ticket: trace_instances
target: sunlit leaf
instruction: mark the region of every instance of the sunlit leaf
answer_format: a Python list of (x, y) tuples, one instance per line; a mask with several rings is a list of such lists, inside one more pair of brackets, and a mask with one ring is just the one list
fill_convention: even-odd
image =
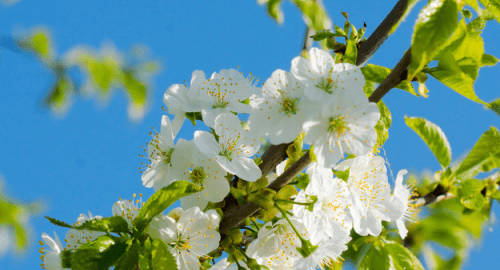
[(489, 103), (490, 107), (488, 107), (500, 116), (500, 98), (496, 100)]
[(178, 270), (176, 261), (174, 257), (170, 252), (167, 246), (162, 240), (158, 239), (157, 239), (153, 241), (152, 246), (152, 265), (153, 269), (158, 270)]
[(139, 232), (142, 232), (152, 219), (152, 218), (161, 213), (167, 208), (182, 197), (201, 191), (203, 187), (194, 184), (187, 181), (176, 181), (163, 188), (155, 192), (148, 200), (143, 206), (140, 211), (137, 218), (133, 222), (135, 227), (137, 228)]
[(344, 63), (349, 63), (354, 65), (356, 64), (357, 54), (356, 42), (355, 38), (351, 38), (347, 40), (346, 50), (344, 54)]
[(493, 155), (500, 151), (500, 134), (496, 128), (492, 127), (482, 135), (469, 153), (455, 173), (459, 175), (479, 165)]
[(433, 153), (438, 160), (444, 169), (450, 164), (451, 160), (451, 148), (447, 139), (440, 127), (433, 123), (423, 118), (405, 117), (405, 123), (417, 133), (424, 141)]
[(327, 29), (331, 29), (332, 25), (331, 21), (324, 8), (320, 1), (300, 0), (290, 0), (296, 4), (298, 8), (299, 8), (306, 19), (306, 24), (313, 28), (316, 31)]
[(409, 68), (408, 77), (410, 79), (428, 63), (433, 59), (433, 57), (453, 33), (457, 26), (459, 9), (456, 0), (432, 0), (420, 13), (416, 23), (412, 39), (412, 45), (411, 50), (412, 60)]
[(495, 57), (491, 55), (487, 54), (483, 54), (481, 60), (481, 66), (493, 66), (500, 60)]
[(461, 203), (466, 207), (470, 209), (477, 210), (483, 208), (486, 202), (486, 198), (481, 194), (479, 193), (475, 193), (477, 194), (472, 194), (461, 198)]
[[(390, 74), (391, 70), (391, 69), (384, 67), (371, 64), (367, 64), (367, 65), (361, 68), (361, 70), (366, 80), (372, 81), (379, 84)], [(399, 89), (404, 90), (414, 95), (418, 96), (411, 82), (405, 80), (399, 84), (394, 87)]]
[(99, 269), (107, 269), (113, 265), (117, 259), (123, 255), (126, 249), (126, 244), (122, 242), (117, 242), (116, 238), (105, 235), (103, 235), (88, 243), (81, 246), (77, 249), (72, 257), (71, 262), (72, 269), (78, 270)]
[(377, 104), (379, 108), (380, 114), (380, 118), (375, 127), (375, 129), (377, 133), (377, 141), (375, 145), (374, 146), (374, 152), (378, 152), (378, 149), (383, 146), (385, 142), (389, 137), (389, 133), (388, 131), (392, 123), (392, 116), (388, 108), (381, 99)]
[(382, 269), (389, 269), (390, 263), (389, 257), (386, 249), (375, 244), (365, 244), (370, 246), (368, 250), (362, 259), (357, 269), (359, 270)]
[(384, 248), (392, 259), (392, 264), (394, 268), (390, 269), (403, 270), (411, 269), (416, 270), (424, 270), (423, 266), (417, 257), (410, 251), (399, 243), (390, 242), (385, 243)]

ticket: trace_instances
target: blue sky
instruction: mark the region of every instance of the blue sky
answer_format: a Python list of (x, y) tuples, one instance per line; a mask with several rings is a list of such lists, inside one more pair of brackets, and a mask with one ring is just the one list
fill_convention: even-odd
[[(289, 70), (291, 60), (300, 53), (305, 26), (297, 9), (287, 1), (283, 5), (285, 20), (283, 25), (278, 25), (266, 15), (265, 8), (252, 1), (75, 1), (71, 4), (63, 0), (44, 1), (22, 0), (14, 5), (0, 8), (0, 36), (11, 35), (23, 29), (28, 30), (34, 27), (46, 27), (51, 33), (57, 55), (62, 55), (76, 45), (85, 45), (97, 49), (110, 42), (120, 51), (125, 51), (134, 45), (143, 44), (150, 48), (151, 56), (162, 63), (162, 69), (152, 82), (153, 90), (148, 113), (141, 122), (133, 123), (127, 117), (127, 99), (119, 90), (106, 102), (89, 99), (78, 99), (62, 119), (41, 108), (40, 102), (53, 80), (48, 70), (39, 62), (24, 55), (0, 48), (0, 173), (4, 178), (5, 193), (23, 202), (42, 201), (47, 205), (44, 214), (31, 218), (33, 242), (27, 253), (22, 256), (8, 255), (0, 259), (4, 269), (38, 269), (40, 263), (37, 242), (42, 232), (52, 234), (55, 230), (62, 239), (66, 231), (50, 224), (42, 215), (47, 215), (69, 222), (74, 222), (79, 214), (91, 211), (93, 215), (111, 216), (111, 205), (120, 198), (131, 198), (133, 193), (143, 193), (146, 199), (153, 191), (142, 187), (139, 173), (141, 146), (150, 140), (149, 132), (152, 126), (159, 130), (162, 113), (162, 95), (171, 84), (189, 81), (194, 70), (202, 70), (208, 74), (223, 69), (239, 67), (244, 74), (251, 72), (263, 82), (277, 69)], [(453, 160), (460, 158), (490, 126), (500, 127), (500, 116), (463, 97), (430, 78), (426, 86), (430, 89), (429, 98), (415, 97), (403, 91), (394, 89), (383, 99), (393, 116), (390, 138), (384, 148), (393, 173), (405, 168), (411, 172), (434, 171), (439, 169), (439, 164), (425, 144), (404, 123), (404, 115), (424, 117), (440, 126), (449, 139), (453, 152)], [(350, 21), (359, 28), (366, 22), (368, 36), (392, 8), (396, 1), (326, 1), (325, 5), (335, 24), (343, 25), (344, 20), (339, 11), (348, 12)], [(402, 25), (381, 47), (370, 63), (392, 68), (410, 45), (412, 30), (417, 13), (425, 3), (421, 1)], [(495, 250), (500, 239), (499, 226), (495, 224), (492, 232), (486, 232), (482, 244), (473, 249), (466, 265), (465, 269), (489, 268), (500, 263)], [(500, 97), (499, 85), (495, 80), (500, 66), (481, 69), (475, 88), (477, 95), (486, 102)], [(499, 36), (500, 26), (495, 22), (490, 22), (483, 36), (487, 53), (500, 57)], [(194, 129), (186, 122), (180, 136), (191, 140)], [(495, 203), (494, 211), (498, 216), (499, 208)]]

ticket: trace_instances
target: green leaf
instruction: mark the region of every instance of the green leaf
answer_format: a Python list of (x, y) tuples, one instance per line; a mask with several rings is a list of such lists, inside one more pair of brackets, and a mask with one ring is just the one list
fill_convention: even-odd
[(157, 239), (153, 241), (152, 246), (152, 265), (153, 269), (158, 270), (177, 270), (177, 264), (175, 259), (168, 249), (167, 245), (161, 240)]
[(444, 169), (450, 164), (451, 158), (451, 148), (447, 139), (440, 127), (429, 121), (423, 118), (409, 117), (405, 117), (405, 123), (419, 135), (424, 141), (433, 153), (438, 160)]
[(392, 123), (392, 116), (388, 108), (381, 99), (377, 104), (379, 108), (380, 114), (380, 118), (375, 127), (375, 129), (377, 133), (377, 141), (373, 148), (374, 152), (377, 152), (379, 148), (383, 146), (385, 142), (389, 137), (389, 133), (388, 131)]
[(121, 233), (125, 233), (129, 232), (128, 224), (124, 217), (120, 216), (114, 216), (112, 217), (107, 217), (99, 219), (94, 219), (86, 221), (82, 224), (78, 226), (73, 226), (74, 229), (83, 230), (100, 231), (110, 233), (108, 232)]
[(144, 106), (147, 98), (147, 88), (144, 83), (143, 83), (136, 79), (135, 74), (131, 71), (125, 71), (124, 74), (123, 79), (123, 83), (125, 87), (125, 89), (134, 105), (140, 107)]
[(201, 191), (203, 187), (194, 184), (187, 181), (176, 181), (163, 188), (155, 192), (148, 200), (141, 209), (139, 213), (137, 218), (133, 222), (134, 226), (138, 229), (139, 232), (142, 232), (152, 219), (152, 218), (161, 213), (167, 208), (182, 197)]
[[(379, 84), (390, 74), (391, 70), (391, 69), (384, 67), (371, 64), (367, 64), (366, 66), (361, 68), (361, 70), (366, 80), (368, 80)], [(399, 89), (404, 90), (414, 95), (418, 96), (414, 89), (412, 83), (405, 80), (399, 84), (395, 87)]]
[(470, 6), (476, 10), (478, 10), (478, 6), (479, 8), (477, 0), (463, 0), (463, 1), (466, 5)]
[(29, 50), (33, 52), (37, 55), (44, 60), (49, 60), (51, 57), (51, 52), (50, 47), (51, 47), (49, 35), (46, 31), (42, 29), (34, 30), (33, 33), (27, 37), (19, 41), (19, 44), (21, 48)]
[(152, 270), (152, 256), (151, 252), (152, 248), (151, 243), (151, 238), (147, 238), (144, 242), (140, 247), (139, 252), (139, 269), (144, 270)]
[(77, 270), (102, 269), (107, 269), (113, 265), (124, 253), (127, 245), (113, 237), (105, 235), (103, 235), (90, 242), (79, 247), (73, 255), (71, 261), (72, 269)]
[(62, 221), (58, 220), (57, 219), (46, 216), (44, 217), (49, 220), (52, 224), (63, 227), (69, 228), (73, 228), (73, 226)]
[(489, 103), (489, 109), (493, 110), (496, 113), (500, 116), (500, 98), (496, 100)]
[(495, 57), (491, 55), (487, 54), (483, 54), (481, 60), (481, 66), (493, 66), (500, 60)]
[(415, 27), (412, 39), (411, 53), (412, 59), (409, 67), (408, 78), (410, 80), (414, 77), (416, 73), (422, 69), (426, 64), (430, 62), (438, 51), (446, 42), (453, 33), (457, 26), (459, 8), (455, 0), (432, 0), (419, 14)]
[(116, 75), (120, 72), (119, 67), (116, 60), (111, 58), (105, 59), (96, 59), (90, 55), (86, 55), (83, 59), (86, 59), (82, 62), (84, 62), (89, 72), (90, 77), (94, 86), (103, 94), (105, 95), (109, 92), (112, 82), (116, 80)]
[(363, 257), (358, 267), (358, 270), (382, 269), (390, 269), (390, 262), (388, 254), (385, 248), (380, 247), (379, 245), (373, 244), (365, 244), (364, 248), (369, 245), (369, 249)]
[(429, 72), (432, 76), (440, 81), (458, 93), (470, 99), (479, 103), (486, 104), (486, 103), (477, 97), (474, 91), (473, 87), (474, 79), (465, 73), (464, 72), (451, 53), (445, 53), (440, 59), (437, 68)]
[(424, 270), (423, 266), (416, 256), (410, 251), (399, 243), (391, 242), (387, 242), (384, 247), (389, 255), (392, 259), (392, 261), (394, 268), (390, 269), (403, 270), (411, 269), (416, 270)]
[(69, 98), (73, 92), (73, 83), (69, 78), (61, 77), (56, 82), (52, 87), (48, 95), (45, 97), (44, 104), (54, 109), (62, 109), (66, 105)]
[(404, 21), (407, 16), (415, 5), (419, 0), (409, 0), (407, 3), (406, 8), (405, 6), (405, 11), (403, 15), (399, 20), (391, 29), (389, 33), (390, 36), (394, 31), (395, 31), (402, 21)]
[(468, 179), (466, 180), (461, 182), (460, 187), (461, 185), (461, 194), (462, 196), (466, 196), (477, 193), (480, 193), (483, 188), (484, 188), (486, 183), (484, 181), (476, 179)]
[(316, 41), (320, 41), (328, 38), (333, 37), (336, 35), (329, 30), (327, 29), (324, 30), (319, 31), (311, 37), (314, 39), (312, 40)]
[(340, 27), (338, 25), (334, 25), (335, 33), (336, 36), (343, 37), (347, 37), (347, 35), (345, 31)]
[(486, 10), (490, 12), (497, 21), (500, 22), (500, 1), (498, 0), (480, 0), (479, 2), (484, 6), (486, 7)]
[(283, 12), (281, 9), (281, 0), (269, 0), (267, 3), (267, 9), (268, 13), (277, 23), (282, 24), (284, 20)]
[(324, 8), (320, 2), (307, 0), (292, 0), (297, 6), (301, 11), (304, 16), (306, 24), (311, 27), (316, 31), (319, 31), (325, 29), (331, 29), (332, 25), (331, 21)]
[(355, 65), (356, 63), (357, 56), (357, 52), (356, 41), (354, 37), (348, 39), (346, 47), (346, 50), (344, 54), (344, 63), (349, 63)]
[(135, 267), (138, 262), (139, 258), (139, 253), (140, 245), (139, 241), (131, 239), (127, 242), (128, 245), (126, 249), (124, 254), (117, 260), (114, 270), (133, 270), (137, 268)]
[(479, 165), (493, 155), (500, 151), (500, 134), (496, 128), (492, 127), (484, 133), (479, 139), (474, 146), (455, 173), (457, 176), (472, 169), (476, 166)]
[(486, 202), (486, 198), (482, 195), (479, 193), (475, 193), (477, 194), (472, 194), (461, 198), (460, 200), (463, 205), (468, 208), (474, 210), (479, 210), (483, 208)]
[(486, 161), (481, 164), (481, 166), (480, 170), (484, 172), (488, 172), (494, 169), (500, 168), (500, 152), (497, 152), (497, 153), (489, 157)]

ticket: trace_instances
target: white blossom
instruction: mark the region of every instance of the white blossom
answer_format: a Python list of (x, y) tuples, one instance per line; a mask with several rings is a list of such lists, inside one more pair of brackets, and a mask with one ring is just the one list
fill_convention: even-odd
[(262, 174), (259, 168), (251, 158), (258, 150), (260, 146), (260, 141), (256, 138), (247, 130), (242, 129), (240, 121), (236, 115), (224, 113), (216, 117), (214, 130), (218, 137), (218, 143), (211, 133), (203, 131), (196, 131), (194, 135), (194, 141), (199, 150), (207, 156), (216, 160), (223, 169), (232, 174), (234, 174), (244, 180), (253, 182), (260, 178)]
[[(98, 237), (105, 234), (104, 232), (84, 230), (71, 229), (67, 232), (65, 241), (66, 243), (66, 249), (72, 249), (76, 251), (81, 245), (85, 244), (94, 240)], [(74, 226), (81, 226), (84, 222), (95, 219), (101, 219), (101, 216), (93, 216), (90, 212), (88, 217), (83, 213), (77, 218), (77, 222), (72, 225)]]
[(325, 267), (331, 267), (333, 263), (338, 262), (337, 258), (340, 256), (343, 251), (347, 250), (347, 244), (351, 239), (349, 235), (344, 232), (340, 232), (342, 233), (335, 234), (334, 237), (320, 244), (309, 256), (305, 257), (301, 257), (295, 261), (294, 268), (292, 269), (299, 269), (310, 270), (315, 269), (318, 267), (321, 269), (325, 269)]
[[(115, 203), (112, 207), (112, 212), (113, 216), (123, 216), (128, 224), (128, 226), (131, 230), (133, 228), (132, 221), (138, 216), (140, 209), (142, 205), (142, 194), (141, 194), (139, 195), (140, 199), (133, 200), (122, 200), (120, 197), (120, 200), (116, 202)], [(137, 194), (133, 194), (134, 199), (135, 199), (136, 195)]]
[(54, 231), (54, 239), (45, 233), (42, 233), (42, 238), (44, 242), (40, 241), (40, 244), (43, 245), (43, 242), (50, 248), (50, 250), (45, 249), (43, 246), (39, 250), (42, 254), (41, 259), (43, 263), (41, 265), (43, 269), (52, 270), (56, 270), (63, 269), (62, 266), (61, 252), (63, 251), (63, 247), (61, 242), (59, 238)]
[(178, 221), (169, 216), (160, 215), (154, 218), (149, 225), (147, 231), (153, 239), (160, 239), (166, 243), (177, 262), (177, 267), (181, 270), (199, 269), (200, 265), (199, 259), (206, 257), (208, 253), (218, 247), (220, 239), (220, 235), (213, 226), (212, 221), (208, 215), (204, 213), (197, 207), (187, 209), (180, 214)]
[(314, 102), (305, 97), (304, 92), (304, 86), (290, 74), (282, 70), (276, 70), (268, 80), (262, 85), (262, 94), (263, 98), (256, 101), (249, 119), (250, 130), (269, 137), (270, 143), (275, 144), (287, 143), (293, 141), (302, 130), (302, 127), (306, 120), (315, 116), (317, 111), (314, 107)]
[(353, 219), (354, 228), (357, 233), (364, 236), (369, 234), (374, 236), (378, 236), (382, 229), (382, 221), (393, 221), (399, 218), (402, 214), (402, 209), (401, 202), (391, 196), (391, 189), (388, 181), (384, 158), (371, 154), (366, 155), (344, 161), (335, 167), (336, 170), (345, 170), (349, 169), (349, 177), (347, 182), (349, 189), (350, 200), (349, 211)]
[(405, 220), (410, 220), (412, 216), (416, 218), (418, 211), (418, 205), (414, 204), (413, 200), (411, 198), (413, 194), (411, 186), (403, 185), (403, 177), (407, 174), (407, 170), (403, 169), (398, 172), (394, 189), (393, 196), (401, 203), (397, 205), (402, 207), (402, 213), (400, 217), (396, 220), (396, 224), (400, 235), (403, 240), (407, 236), (408, 231), (405, 225)]

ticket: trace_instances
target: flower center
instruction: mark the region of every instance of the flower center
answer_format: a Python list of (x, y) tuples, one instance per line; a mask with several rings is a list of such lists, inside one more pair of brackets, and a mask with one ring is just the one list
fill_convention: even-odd
[(286, 115), (293, 114), (294, 116), (297, 112), (297, 106), (300, 100), (298, 98), (292, 99), (287, 96), (286, 95), (283, 91), (279, 90), (278, 91), (282, 97), (281, 102), (278, 103), (282, 106), (281, 107), (280, 111)]
[(227, 94), (228, 93), (221, 93), (220, 88), (220, 84), (217, 84), (218, 91), (216, 92), (212, 92), (212, 95), (216, 97), (218, 99), (212, 107), (213, 109), (220, 108), (225, 108), (228, 104), (228, 102), (224, 100)]
[(190, 180), (194, 183), (198, 185), (203, 186), (204, 184), (204, 180), (209, 176), (204, 172), (204, 168), (202, 167), (197, 167), (191, 171), (189, 179)]
[(221, 145), (222, 149), (219, 154), (220, 156), (224, 156), (225, 157), (230, 161), (232, 161), (232, 157), (235, 150), (237, 150), (236, 145), (237, 141), (239, 140), (240, 136), (238, 136), (234, 141), (231, 139), (227, 140), (226, 143), (222, 143)]
[(328, 76), (327, 78), (321, 77), (318, 84), (316, 84), (316, 87), (323, 90), (328, 93), (331, 94), (333, 93), (333, 88), (335, 87), (336, 89), (336, 85), (335, 82), (331, 79), (332, 71), (333, 73), (333, 68), (328, 72)]
[(347, 121), (344, 119), (348, 117), (346, 116), (340, 116), (336, 117), (330, 117), (329, 120), (328, 132), (332, 133), (337, 134), (337, 137), (343, 136), (345, 132), (349, 130), (349, 128), (347, 125)]

